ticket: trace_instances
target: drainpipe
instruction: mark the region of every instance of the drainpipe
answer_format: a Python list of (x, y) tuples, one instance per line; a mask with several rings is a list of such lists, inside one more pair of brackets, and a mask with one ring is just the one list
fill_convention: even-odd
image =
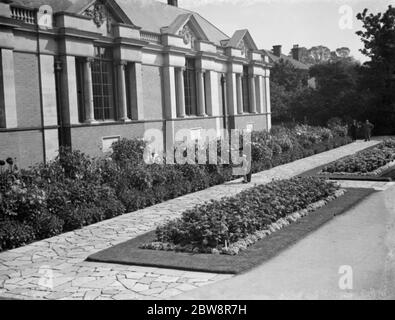
[(58, 123), (59, 128), (58, 130), (59, 142), (59, 146), (65, 146), (66, 141), (65, 140), (64, 134), (63, 117), (61, 105), (61, 73), (63, 69), (62, 61), (58, 58), (55, 61), (54, 70), (55, 68), (55, 78), (56, 84), (55, 82), (56, 92), (56, 104)]

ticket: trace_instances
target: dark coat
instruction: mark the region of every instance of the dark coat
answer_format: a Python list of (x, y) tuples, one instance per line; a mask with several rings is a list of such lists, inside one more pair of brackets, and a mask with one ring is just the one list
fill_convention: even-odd
[(357, 135), (357, 131), (358, 125), (354, 124), (351, 124), (350, 129), (350, 133), (352, 136), (356, 136)]
[(370, 123), (364, 123), (363, 126), (363, 130), (365, 135), (370, 135), (374, 127), (374, 125)]

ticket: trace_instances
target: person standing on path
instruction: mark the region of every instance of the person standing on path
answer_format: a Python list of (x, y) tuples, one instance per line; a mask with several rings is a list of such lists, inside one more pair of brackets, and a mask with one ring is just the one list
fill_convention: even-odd
[(355, 120), (353, 120), (352, 124), (350, 126), (350, 135), (352, 139), (352, 141), (356, 141), (357, 139), (357, 130), (359, 126), (358, 125), (357, 121)]
[(250, 183), (252, 178), (252, 171), (251, 164), (251, 160), (250, 158), (244, 155), (243, 158), (243, 164), (245, 167), (245, 171), (246, 173), (243, 178), (243, 183)]
[(363, 126), (363, 130), (365, 139), (365, 143), (366, 141), (370, 141), (371, 137), (372, 129), (373, 131), (374, 126), (373, 124), (368, 121), (370, 120), (366, 120), (366, 121)]
[(243, 179), (243, 183), (251, 183), (252, 175), (252, 162), (251, 147), (251, 143), (247, 143), (244, 145), (244, 149), (242, 150), (243, 154), (243, 169), (245, 170), (245, 174)]

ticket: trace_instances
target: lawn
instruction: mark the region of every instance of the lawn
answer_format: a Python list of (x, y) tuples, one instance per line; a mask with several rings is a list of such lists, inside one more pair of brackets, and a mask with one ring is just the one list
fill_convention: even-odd
[(228, 255), (198, 254), (170, 251), (146, 250), (140, 248), (141, 244), (150, 242), (156, 238), (155, 230), (90, 256), (87, 260), (97, 262), (166, 268), (194, 271), (219, 273), (228, 274), (239, 274), (251, 269), (274, 257), (282, 251), (299, 241), (335, 217), (347, 211), (365, 198), (375, 192), (373, 189), (347, 189), (347, 192), (342, 196), (295, 222), (290, 224), (282, 229), (273, 233), (264, 239), (259, 241), (245, 250), (234, 256)]

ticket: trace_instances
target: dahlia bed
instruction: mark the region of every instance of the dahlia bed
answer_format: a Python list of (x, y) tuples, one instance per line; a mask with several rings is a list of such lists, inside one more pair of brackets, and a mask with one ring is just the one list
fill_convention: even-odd
[(154, 242), (141, 245), (143, 249), (161, 250), (200, 253), (224, 254), (235, 255), (249, 246), (302, 217), (340, 196), (345, 192), (335, 183), (326, 181), (316, 177), (300, 177), (287, 180), (274, 181), (266, 185), (262, 185), (251, 188), (232, 197), (227, 197), (220, 200), (211, 201), (184, 212), (181, 218), (168, 222), (156, 229), (156, 238)]
[(323, 174), (356, 175), (377, 176), (385, 171), (395, 165), (395, 139), (391, 139), (383, 142), (371, 149), (365, 150), (337, 161), (324, 167), (320, 173)]

